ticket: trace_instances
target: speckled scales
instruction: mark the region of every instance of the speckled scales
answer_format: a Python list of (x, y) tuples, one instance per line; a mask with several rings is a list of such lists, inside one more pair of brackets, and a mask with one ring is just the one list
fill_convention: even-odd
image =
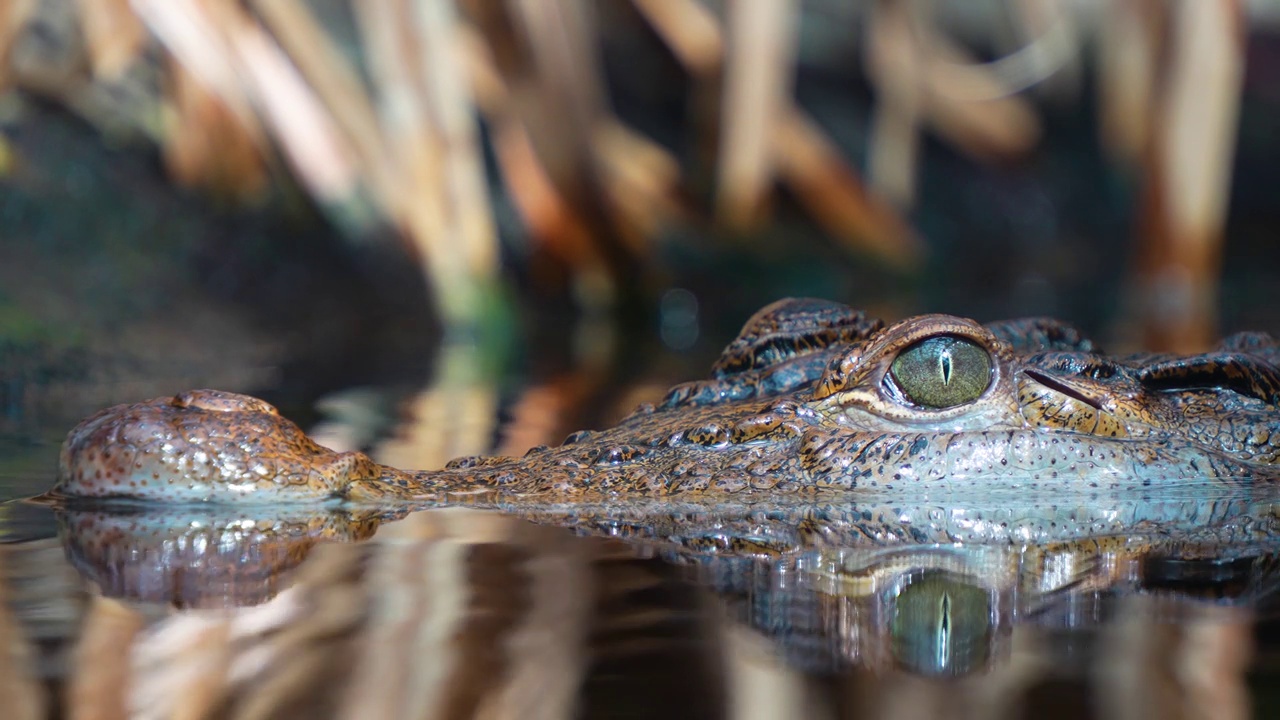
[[(497, 497), (510, 499), (815, 495), (827, 493), (939, 493), (1031, 489), (1051, 492), (1132, 489), (1196, 479), (1235, 485), (1272, 479), (1280, 449), (1280, 374), (1275, 340), (1258, 333), (1231, 336), (1217, 352), (1185, 357), (1142, 355), (1116, 359), (1104, 357), (1073, 327), (1043, 318), (982, 325), (946, 315), (921, 316), (888, 326), (842, 305), (804, 299), (775, 302), (751, 319), (717, 364), (710, 379), (677, 386), (658, 407), (644, 405), (613, 429), (576, 433), (558, 448), (535, 448), (522, 458), (461, 458), (436, 471), (405, 471), (378, 465), (361, 453), (334, 453), (318, 445), (261, 399), (215, 391), (200, 391), (107, 409), (76, 426), (63, 448), (57, 496), (175, 501), (312, 501), (336, 498), (379, 501)], [(958, 335), (987, 349), (993, 360), (992, 383), (980, 398), (955, 408), (914, 408), (887, 389), (887, 369), (897, 353), (932, 334)]]

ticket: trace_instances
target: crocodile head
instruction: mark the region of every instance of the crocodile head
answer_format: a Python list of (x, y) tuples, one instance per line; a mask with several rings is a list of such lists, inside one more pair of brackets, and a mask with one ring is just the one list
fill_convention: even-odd
[(1239, 485), (1271, 477), (1280, 444), (1280, 348), (1265, 334), (1242, 334), (1229, 338), (1214, 352), (1190, 356), (1104, 356), (1073, 327), (1044, 318), (982, 324), (948, 315), (922, 315), (887, 326), (845, 306), (818, 300), (790, 299), (771, 304), (752, 317), (714, 366), (709, 379), (675, 386), (659, 405), (644, 405), (611, 430), (574, 433), (558, 448), (536, 448), (522, 458), (460, 458), (439, 471), (402, 471), (377, 465), (360, 453), (333, 453), (314, 443), (266, 403), (246, 396), (204, 390), (105, 410), (73, 429), (64, 447), (57, 495), (192, 500), (311, 500), (323, 498), (414, 499), (492, 494), (548, 500), (612, 497), (795, 496), (859, 491), (929, 493), (1033, 488), (1046, 491), (1135, 488), (1184, 480)]

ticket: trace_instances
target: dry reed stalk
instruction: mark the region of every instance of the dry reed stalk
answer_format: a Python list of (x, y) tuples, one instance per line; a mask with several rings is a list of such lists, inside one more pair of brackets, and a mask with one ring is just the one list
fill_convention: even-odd
[(844, 242), (853, 249), (881, 258), (897, 267), (910, 267), (918, 261), (924, 250), (923, 245), (893, 208), (867, 191), (856, 172), (841, 158), (838, 151), (818, 128), (798, 109), (790, 108), (779, 124), (774, 143), (781, 178), (791, 187), (798, 199), (832, 236)]
[(934, 56), (936, 25), (931, 15), (918, 10), (918, 3), (911, 15), (917, 31), (916, 43), (929, 61), (928, 68), (938, 94), (972, 102), (1000, 99), (1034, 89), (1042, 95), (1053, 95), (1055, 89), (1066, 90), (1074, 83), (1080, 57), (1081, 36), (1076, 21), (1077, 8), (1072, 7), (1070, 0), (1011, 0), (1005, 5), (1009, 32), (991, 30), (987, 39), (999, 56), (989, 61), (974, 61), (971, 57), (960, 61)]
[(1020, 81), (1023, 88), (1035, 90), (1037, 95), (1048, 100), (1061, 103), (1078, 101), (1083, 81), (1086, 37), (1077, 8), (1068, 0), (1013, 0), (1012, 4), (1017, 22), (1015, 28), (1021, 46), (997, 62), (1017, 63), (1020, 55), (1025, 69)]
[(424, 95), (417, 36), (409, 1), (353, 5), (374, 88), (381, 149), (374, 161), (388, 167), (390, 185), (378, 189), (394, 221), (414, 244), (442, 311), (452, 323), (466, 317), (473, 298), (463, 285), (467, 279), (451, 235), (451, 221), (441, 168), (444, 158), (442, 143)]
[(364, 84), (328, 35), (311, 14), (298, 0), (255, 0), (253, 4), (266, 26), (288, 54), (358, 156), (362, 172), (378, 198), (397, 183), (386, 168), (378, 120), (368, 98)]
[(34, 14), (39, 0), (12, 0), (0, 7), (0, 91), (6, 90), (14, 81), (12, 67), (13, 60), (11, 54), (15, 44), (23, 29)]
[(598, 124), (593, 145), (600, 158), (602, 179), (606, 191), (626, 226), (632, 228), (645, 237), (652, 237), (672, 220), (685, 214), (677, 199), (681, 180), (679, 162), (662, 147), (617, 121), (604, 121)]
[(731, 0), (728, 5), (725, 73), (721, 112), (722, 124), (718, 157), (716, 211), (719, 221), (729, 227), (744, 230), (763, 221), (766, 213), (765, 202), (775, 176), (774, 135), (783, 114), (790, 105), (799, 7), (795, 0), (780, 0), (765, 3), (748, 0)]
[(473, 28), (465, 26), (460, 29), (460, 42), (478, 107), (491, 127), (490, 135), (504, 185), (524, 223), (527, 232), (566, 265), (596, 273), (604, 272), (602, 259), (592, 246), (589, 229), (554, 185), (539, 160), (526, 130), (514, 113), (507, 86), (483, 37)]
[[(529, 231), (542, 247), (572, 270), (577, 291), (586, 304), (597, 307), (610, 305), (617, 281), (634, 282), (647, 251), (647, 234), (658, 228), (677, 207), (671, 169), (677, 164), (664, 149), (620, 125), (604, 104), (603, 81), (592, 58), (597, 40), (584, 9), (569, 2), (542, 16), (533, 5), (503, 13), (497, 6), (483, 3), (469, 6), (476, 31), (464, 31), (462, 38), (478, 106), (492, 128), (491, 136), (504, 182)], [(575, 38), (560, 48), (556, 37)]]
[(6, 582), (0, 582), (0, 708), (4, 708), (4, 716), (13, 720), (37, 720), (47, 716), (49, 699), (45, 690), (32, 672), (35, 652), (13, 614), (10, 604), (13, 600), (13, 587), (8, 585), (14, 574), (4, 565), (15, 555), (11, 553), (0, 553), (0, 572), (0, 579)]
[[(601, 124), (613, 121), (607, 104), (599, 52), (599, 37), (590, 3), (579, 0), (507, 0), (508, 18), (516, 41), (525, 49), (528, 72), (504, 63), (502, 55), (495, 55), (508, 87), (515, 112), (525, 126), (547, 174), (591, 232), (591, 237), (615, 284), (634, 284), (649, 252), (643, 235), (619, 216), (615, 198), (608, 193), (596, 141)], [(490, 35), (490, 42), (501, 41), (501, 37)]]
[(504, 184), (524, 222), (530, 236), (541, 241), (546, 250), (566, 265), (576, 270), (580, 291), (587, 293), (586, 297), (595, 306), (606, 304), (613, 290), (606, 263), (599, 249), (592, 240), (593, 235), (586, 221), (557, 189), (540, 161), (524, 126), (512, 117), (504, 116), (493, 121), (492, 137)]
[[(478, 307), (476, 287), (492, 283), (497, 267), (496, 244), (468, 93), (458, 78), (451, 6), (373, 3), (354, 6), (363, 34), (379, 103), (376, 111), (362, 82), (309, 12), (294, 0), (260, 0), (254, 4), (280, 44), (267, 41), (263, 29), (248, 16), (225, 4), (185, 2), (151, 7), (143, 0), (143, 13), (164, 39), (164, 25), (204, 24), (206, 38), (221, 41), (251, 103), (236, 102), (232, 92), (222, 92), (238, 110), (257, 109), (305, 186), (350, 230), (360, 234), (370, 221), (365, 192), (416, 247), (444, 315), (451, 324), (474, 322)], [(177, 47), (199, 34), (170, 31), (169, 43), (179, 55), (199, 56), (199, 47)], [(219, 89), (221, 72), (196, 72)]]
[(1046, 31), (1046, 43), (1057, 50), (1042, 50), (1034, 43), (1013, 56), (990, 63), (977, 63), (970, 53), (937, 32), (903, 0), (882, 0), (874, 6), (866, 60), (877, 94), (869, 162), (873, 187), (900, 206), (907, 207), (914, 201), (919, 129), (926, 124), (965, 153), (987, 161), (1026, 153), (1038, 140), (1041, 132), (1037, 113), (1029, 102), (1015, 94), (1042, 79), (1048, 65), (1070, 54), (1070, 35), (1056, 25)]
[(1243, 70), (1243, 30), (1236, 1), (1210, 4), (1181, 0), (1175, 21), (1175, 49), (1170, 68), (1171, 82), (1164, 106), (1167, 112), (1166, 132), (1157, 135), (1160, 145), (1159, 159), (1166, 163), (1164, 173), (1169, 184), (1171, 225), (1206, 243), (1218, 238), (1225, 215), (1229, 174), (1235, 139)]
[(277, 145), (299, 181), (339, 224), (358, 235), (370, 224), (358, 158), (315, 93), (286, 54), (262, 26), (239, 5), (219, 0), (137, 0), (132, 5), (159, 40), (191, 74), (225, 105), (234, 118), (266, 157), (271, 150), (267, 135)]
[(206, 185), (244, 201), (260, 197), (266, 192), (269, 180), (260, 145), (232, 114), (227, 105), (209, 91), (208, 86), (198, 80), (181, 64), (171, 62), (167, 75), (169, 91), (164, 114), (165, 126), (162, 149), (167, 169), (176, 181), (187, 186)]
[(478, 110), (484, 115), (496, 115), (509, 107), (510, 97), (503, 78), (498, 70), (492, 53), (483, 36), (472, 23), (464, 20), (457, 27), (457, 42), (464, 66), (465, 72)]
[(721, 72), (724, 56), (724, 44), (718, 21), (706, 6), (697, 0), (632, 0), (633, 4), (647, 22), (662, 39), (678, 60), (691, 74), (701, 76)]
[[(355, 5), (357, 23), (373, 86), (378, 131), (383, 139), (376, 159), (391, 166), (393, 182), (403, 196), (413, 196), (438, 180), (432, 169), (438, 151), (435, 131), (422, 89), (422, 81), (415, 51), (417, 38), (410, 16), (411, 8), (408, 0), (392, 2)], [(438, 193), (432, 192), (425, 200), (433, 203), (439, 201)], [(399, 200), (392, 205), (398, 209), (403, 202)]]
[(452, 223), (451, 244), (471, 282), (488, 285), (496, 281), (499, 262), (496, 232), (488, 199), (488, 186), (483, 168), (474, 98), (467, 81), (466, 63), (458, 34), (460, 23), (453, 3), (421, 1), (416, 4), (421, 53), (418, 61), (424, 74), (426, 100), (443, 143), (446, 200)]
[[(1020, 89), (978, 65), (971, 54), (940, 35), (930, 33), (919, 40), (922, 50), (927, 53), (925, 80), (925, 114), (932, 128), (962, 151), (978, 158), (992, 160), (1025, 154), (1038, 142), (1041, 132), (1038, 114), (1029, 101), (1014, 94)], [(940, 68), (965, 67), (967, 97), (955, 97), (950, 90), (953, 78), (951, 73), (938, 72)]]
[(146, 28), (138, 18), (129, 8), (129, 0), (76, 0), (79, 19), (93, 75), (101, 80), (120, 77), (139, 57), (148, 42)]
[(132, 685), (131, 649), (145, 626), (142, 616), (117, 600), (94, 595), (90, 602), (75, 651), (67, 691), (68, 717), (74, 720), (123, 720), (132, 716), (130, 693)]
[(242, 83), (229, 46), (213, 17), (200, 0), (132, 0), (131, 6), (142, 21), (176, 61), (225, 105), (234, 118), (257, 143), (265, 146), (266, 138)]
[(877, 193), (902, 208), (909, 208), (915, 202), (915, 187), (924, 99), (923, 58), (914, 38), (907, 4), (888, 0), (880, 0), (874, 4), (867, 29), (868, 39), (865, 60), (869, 79), (876, 90), (868, 147), (868, 173), (871, 185)]
[[(498, 71), (488, 45), (477, 31), (464, 25), (460, 30), (460, 40), (478, 107), (490, 126), (490, 138), (500, 171), (500, 178), (519, 215), (523, 218), (525, 231), (562, 264), (575, 270), (580, 293), (591, 306), (607, 305), (614, 289), (604, 259), (594, 243), (586, 220), (580, 216), (551, 180), (539, 159), (526, 129), (515, 114), (504, 79)], [(546, 282), (534, 266), (534, 281)]]
[(290, 59), (260, 24), (236, 8), (227, 7), (219, 20), (233, 58), (255, 105), (294, 172), (315, 198), (332, 211), (359, 201), (362, 174), (356, 154), (339, 130), (315, 93)]
[[(822, 131), (788, 99), (780, 108), (775, 130), (769, 140), (769, 155), (779, 179), (791, 187), (799, 200), (832, 235), (855, 250), (878, 256), (897, 266), (911, 266), (924, 249), (894, 209), (866, 191), (859, 175)], [(647, 0), (634, 0), (637, 6), (695, 79), (695, 87), (719, 86), (716, 77), (722, 64), (720, 53), (724, 46), (714, 16), (696, 2), (654, 3)]]
[(528, 127), (551, 176), (562, 186), (581, 190), (595, 189), (598, 170), (591, 143), (597, 124), (607, 115), (595, 30), (586, 6), (577, 0), (507, 0), (509, 19), (527, 53), (530, 76), (499, 63), (499, 69), (508, 79), (508, 85), (518, 113)]
[(1158, 77), (1161, 28), (1166, 18), (1167, 5), (1161, 0), (1145, 0), (1138, 2), (1123, 2), (1104, 5), (1098, 45), (1099, 61), (1099, 120), (1103, 145), (1114, 159), (1129, 163), (1138, 161), (1147, 147)]
[(684, 185), (697, 196), (710, 195), (709, 189), (714, 187), (722, 125), (721, 112), (723, 103), (725, 44), (719, 18), (700, 0), (632, 0), (634, 7), (684, 67), (690, 78), (687, 118), (691, 157), (685, 161)]
[(1188, 353), (1207, 349), (1216, 334), (1216, 294), (1243, 76), (1243, 34), (1239, 2), (1204, 3), (1182, 0), (1172, 7), (1167, 72), (1156, 115), (1158, 123), (1149, 130), (1152, 142), (1147, 164), (1147, 203), (1143, 213), (1146, 224), (1138, 270), (1144, 288), (1143, 325), (1147, 330), (1147, 344), (1154, 349)]

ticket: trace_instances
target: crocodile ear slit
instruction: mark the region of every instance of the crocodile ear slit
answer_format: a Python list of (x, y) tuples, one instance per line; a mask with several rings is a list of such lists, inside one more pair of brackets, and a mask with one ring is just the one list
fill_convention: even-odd
[(1280, 407), (1280, 369), (1265, 359), (1244, 352), (1218, 352), (1180, 358), (1163, 360), (1137, 368), (1137, 377), (1144, 387), (1156, 390), (1225, 389), (1261, 400), (1275, 407)]
[(1280, 365), (1280, 341), (1268, 333), (1259, 331), (1247, 331), (1233, 334), (1223, 339), (1218, 348), (1218, 352), (1244, 352), (1267, 361), (1276, 365)]

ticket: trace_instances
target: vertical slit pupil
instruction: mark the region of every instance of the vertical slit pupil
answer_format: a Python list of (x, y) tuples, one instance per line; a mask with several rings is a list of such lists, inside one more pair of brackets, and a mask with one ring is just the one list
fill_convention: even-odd
[(946, 666), (951, 652), (951, 605), (949, 593), (944, 593), (941, 600), (940, 609), (940, 619), (938, 645), (938, 662), (940, 667)]
[(907, 347), (893, 360), (885, 379), (895, 392), (900, 392), (905, 401), (920, 407), (938, 409), (952, 407), (978, 399), (992, 382), (992, 358), (978, 342), (959, 337), (940, 335), (927, 338)]

